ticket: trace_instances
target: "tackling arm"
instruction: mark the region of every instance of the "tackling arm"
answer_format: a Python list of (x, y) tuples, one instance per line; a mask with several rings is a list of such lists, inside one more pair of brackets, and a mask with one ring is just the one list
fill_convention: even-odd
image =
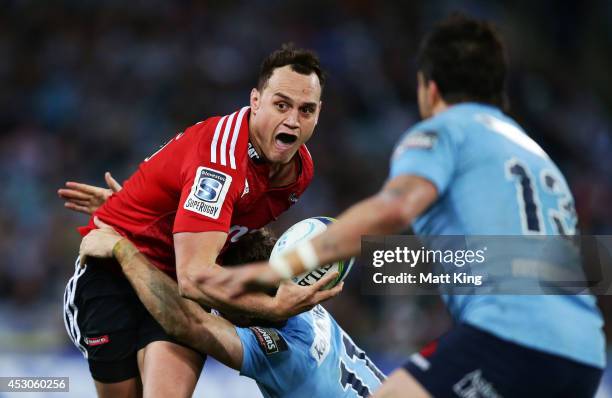
[(124, 273), (136, 292), (139, 298), (153, 317), (157, 320), (167, 333), (202, 353), (208, 353), (226, 365), (235, 369), (240, 369), (243, 353), (242, 345), (233, 325), (223, 318), (209, 314), (195, 302), (181, 297), (176, 283), (165, 274), (156, 268), (126, 239), (120, 239), (113, 248), (113, 254), (122, 267)]

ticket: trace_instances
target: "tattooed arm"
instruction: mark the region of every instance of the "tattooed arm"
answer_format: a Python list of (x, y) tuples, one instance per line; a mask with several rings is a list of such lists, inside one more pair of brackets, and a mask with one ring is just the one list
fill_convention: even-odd
[(235, 369), (239, 369), (242, 362), (243, 349), (239, 338), (232, 324), (223, 318), (209, 314), (195, 302), (180, 296), (176, 282), (152, 265), (142, 253), (126, 239), (121, 239), (113, 246), (113, 254), (121, 266), (123, 271), (139, 297), (147, 309), (169, 335), (190, 346), (200, 352), (209, 354), (221, 362)]
[(177, 283), (150, 263), (146, 257), (130, 242), (112, 228), (95, 217), (94, 222), (98, 229), (93, 230), (82, 239), (79, 256), (106, 257), (115, 257), (142, 303), (169, 335), (203, 353), (210, 354), (221, 362), (235, 369), (240, 369), (243, 352), (242, 344), (233, 325), (225, 319), (209, 314), (195, 302), (180, 296)]

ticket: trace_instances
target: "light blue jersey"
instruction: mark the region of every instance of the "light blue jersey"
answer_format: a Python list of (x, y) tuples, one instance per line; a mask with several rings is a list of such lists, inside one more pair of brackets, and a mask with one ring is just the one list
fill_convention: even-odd
[[(494, 107), (472, 103), (464, 103), (453, 106), (441, 113), (416, 125), (404, 135), (397, 146), (391, 161), (390, 178), (402, 175), (418, 175), (432, 182), (438, 190), (438, 200), (422, 215), (413, 222), (413, 230), (418, 235), (575, 235), (576, 221), (572, 195), (564, 178), (554, 163), (535, 141), (528, 137), (518, 124)], [(444, 297), (450, 312), (456, 321), (468, 323), (504, 339), (532, 348), (601, 368), (605, 366), (605, 344), (602, 330), (603, 320), (592, 295), (462, 295)]]
[(271, 328), (255, 327), (245, 328), (235, 327), (243, 346), (243, 361), (240, 374), (255, 379), (264, 397), (272, 397), (310, 398), (317, 397), (344, 397), (349, 398), (367, 397), (379, 387), (384, 377), (362, 350), (358, 348), (323, 307), (316, 305), (312, 310), (290, 318), (283, 328)]

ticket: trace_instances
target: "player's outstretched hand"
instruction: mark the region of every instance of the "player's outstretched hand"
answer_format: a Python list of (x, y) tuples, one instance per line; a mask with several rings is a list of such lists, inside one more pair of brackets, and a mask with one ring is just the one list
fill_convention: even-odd
[(301, 286), (292, 282), (288, 281), (281, 283), (275, 297), (276, 305), (276, 314), (279, 319), (286, 319), (290, 317), (309, 310), (315, 306), (339, 294), (343, 287), (343, 281), (332, 289), (326, 290), (321, 290), (339, 276), (338, 272), (333, 272), (328, 274), (312, 285), (308, 286)]
[(90, 215), (106, 201), (112, 194), (121, 190), (121, 185), (111, 176), (110, 172), (105, 172), (105, 180), (109, 188), (103, 188), (81, 183), (69, 181), (65, 183), (66, 188), (62, 188), (58, 189), (58, 196), (66, 201), (64, 204), (65, 207), (72, 210)]
[(94, 223), (98, 228), (91, 231), (82, 239), (79, 252), (80, 263), (82, 267), (86, 261), (86, 257), (108, 258), (113, 256), (113, 249), (117, 242), (124, 238), (109, 225), (104, 223), (98, 217), (94, 217)]

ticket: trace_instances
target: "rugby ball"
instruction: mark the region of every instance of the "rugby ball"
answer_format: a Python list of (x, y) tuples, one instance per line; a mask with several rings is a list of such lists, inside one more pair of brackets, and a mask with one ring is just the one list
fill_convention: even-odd
[[(293, 247), (297, 244), (304, 241), (309, 240), (326, 230), (328, 225), (336, 221), (332, 218), (328, 217), (313, 217), (301, 221), (295, 224), (280, 236), (275, 245), (271, 254), (271, 258), (280, 255)], [(355, 259), (352, 258), (345, 261), (340, 261), (330, 264), (322, 266), (314, 270), (303, 273), (292, 278), (293, 282), (303, 286), (308, 286), (315, 283), (328, 273), (337, 271), (339, 275), (334, 280), (324, 287), (324, 289), (330, 289), (345, 279), (353, 264)]]

